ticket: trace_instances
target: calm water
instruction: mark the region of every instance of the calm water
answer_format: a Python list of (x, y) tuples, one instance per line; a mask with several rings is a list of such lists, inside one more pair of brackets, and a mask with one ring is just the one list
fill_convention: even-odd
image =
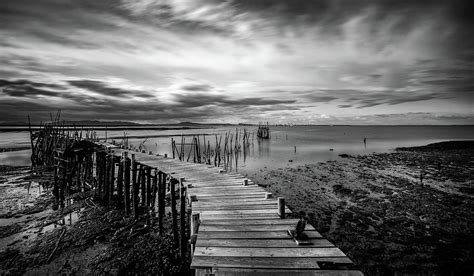
[[(271, 139), (260, 141), (254, 139), (247, 152), (239, 155), (237, 161), (237, 170), (250, 171), (265, 167), (276, 168), (338, 159), (340, 154), (366, 154), (374, 152), (392, 152), (396, 147), (407, 146), (415, 146), (447, 140), (474, 140), (474, 126), (298, 126), (296, 127), (271, 127)], [(129, 143), (136, 145), (143, 143), (147, 150), (155, 153), (171, 155), (171, 139), (168, 135), (195, 134), (206, 134), (206, 141), (210, 139), (212, 146), (215, 142), (215, 134), (223, 134), (229, 131), (235, 132), (235, 127), (222, 127), (218, 128), (178, 130), (134, 130), (126, 131), (128, 136), (167, 136), (163, 137), (137, 138), (129, 139)], [(29, 144), (29, 132), (0, 132), (0, 147), (10, 147)], [(17, 165), (29, 165), (29, 151), (0, 153), (0, 164)], [(106, 136), (114, 138), (117, 142), (124, 135), (124, 131), (108, 131)], [(105, 137), (105, 131), (97, 131), (99, 137)], [(247, 130), (256, 131), (255, 127), (247, 127)], [(364, 147), (363, 139), (367, 138), (367, 143)], [(187, 137), (185, 142), (190, 142), (191, 138)], [(235, 158), (233, 162), (235, 170)]]

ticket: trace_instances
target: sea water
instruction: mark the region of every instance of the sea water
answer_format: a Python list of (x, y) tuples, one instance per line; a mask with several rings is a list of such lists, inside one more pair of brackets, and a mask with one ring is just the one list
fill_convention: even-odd
[[(213, 149), (217, 140), (221, 140), (221, 149), (224, 145), (225, 134), (230, 132), (235, 134), (236, 128), (255, 133), (246, 151), (241, 150), (237, 157), (232, 159), (233, 169), (251, 171), (265, 167), (274, 168), (320, 162), (338, 159), (340, 154), (367, 154), (393, 151), (396, 147), (417, 146), (448, 140), (474, 140), (474, 126), (270, 126), (271, 138), (267, 140), (257, 140), (255, 126), (214, 126), (195, 129), (180, 129), (158, 130), (137, 129), (129, 130), (107, 130), (108, 141), (120, 142), (125, 135), (129, 137), (128, 142), (136, 146), (141, 144), (143, 149), (158, 154), (172, 156), (171, 137), (179, 143), (181, 142), (181, 134), (188, 135), (199, 134), (201, 144), (203, 144), (205, 134), (206, 144), (210, 142)], [(0, 148), (20, 146), (29, 145), (29, 133), (25, 131), (0, 131)], [(31, 150), (0, 153), (0, 165), (29, 165)], [(99, 138), (105, 138), (106, 134), (104, 130), (97, 131)], [(191, 143), (192, 137), (185, 136), (185, 143)], [(185, 160), (188, 156), (189, 147), (185, 147)], [(190, 160), (194, 159), (191, 154)]]

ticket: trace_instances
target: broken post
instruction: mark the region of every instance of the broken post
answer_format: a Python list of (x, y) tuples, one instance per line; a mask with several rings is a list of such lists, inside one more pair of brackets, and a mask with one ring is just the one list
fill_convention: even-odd
[(282, 197), (278, 197), (278, 215), (279, 215), (281, 219), (285, 219), (285, 199)]

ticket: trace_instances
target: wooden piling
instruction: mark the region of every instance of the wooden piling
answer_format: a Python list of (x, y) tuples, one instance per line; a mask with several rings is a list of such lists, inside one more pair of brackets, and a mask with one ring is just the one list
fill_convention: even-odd
[(163, 221), (165, 210), (165, 194), (166, 176), (167, 175), (160, 171), (158, 173), (158, 217), (159, 229), (160, 235), (163, 234)]
[(152, 180), (151, 173), (151, 167), (147, 167), (146, 170), (146, 205), (147, 207), (151, 207), (151, 198), (152, 194), (151, 181)]
[(134, 217), (136, 219), (138, 219), (139, 214), (138, 207), (138, 195), (139, 197), (138, 190), (139, 186), (137, 180), (137, 163), (135, 159), (135, 154), (132, 154), (131, 167), (132, 165), (132, 198)]
[(195, 213), (191, 215), (190, 226), (190, 234), (191, 252), (191, 256), (193, 255), (195, 247), (195, 244), (196, 236), (198, 232), (200, 221), (200, 215), (199, 213)]
[(140, 178), (139, 176), (140, 182), (141, 198), (140, 200), (141, 206), (146, 206), (146, 197), (147, 199), (146, 192), (146, 169), (144, 165), (140, 165)]
[[(55, 165), (54, 170), (54, 182), (53, 191), (54, 199), (53, 210), (55, 210), (58, 208), (59, 204), (59, 187), (58, 174), (59, 166), (57, 165)], [(59, 165), (59, 162), (58, 163)]]
[(171, 205), (172, 223), (172, 227), (174, 242), (177, 247), (179, 243), (177, 219), (176, 200), (175, 193), (175, 184), (179, 182), (175, 179), (173, 177), (170, 181), (170, 191)]
[(278, 215), (279, 215), (281, 219), (285, 219), (285, 199), (282, 197), (278, 197)]
[(187, 244), (186, 227), (186, 189), (182, 186), (182, 182), (180, 180), (180, 187), (182, 188), (180, 194), (180, 255), (182, 259), (184, 259), (186, 255)]
[(126, 214), (130, 215), (131, 211), (131, 207), (130, 186), (130, 177), (131, 177), (130, 173), (131, 165), (131, 161), (128, 157), (128, 153), (124, 151), (124, 199)]
[(122, 152), (122, 156), (118, 164), (117, 183), (117, 199), (118, 197), (117, 203), (119, 208), (121, 208), (123, 205), (123, 178), (125, 163), (125, 157), (124, 159), (125, 152)]
[(152, 194), (151, 199), (152, 197), (151, 204), (151, 209), (153, 213), (155, 213), (156, 199), (157, 195), (158, 183), (158, 179), (159, 175), (158, 174), (158, 170), (156, 169), (154, 170), (153, 179), (152, 190)]
[(109, 181), (110, 159), (110, 155), (109, 155), (106, 153), (104, 153), (103, 158), (103, 190), (102, 199), (104, 199), (107, 203), (108, 199), (108, 195), (109, 191), (108, 185), (109, 187)]

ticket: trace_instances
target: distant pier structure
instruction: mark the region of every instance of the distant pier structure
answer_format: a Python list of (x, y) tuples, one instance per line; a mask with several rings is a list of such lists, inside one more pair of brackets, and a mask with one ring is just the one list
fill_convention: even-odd
[(265, 123), (259, 123), (257, 134), (257, 137), (260, 139), (269, 139), (270, 137), (269, 123), (267, 121), (266, 125)]

